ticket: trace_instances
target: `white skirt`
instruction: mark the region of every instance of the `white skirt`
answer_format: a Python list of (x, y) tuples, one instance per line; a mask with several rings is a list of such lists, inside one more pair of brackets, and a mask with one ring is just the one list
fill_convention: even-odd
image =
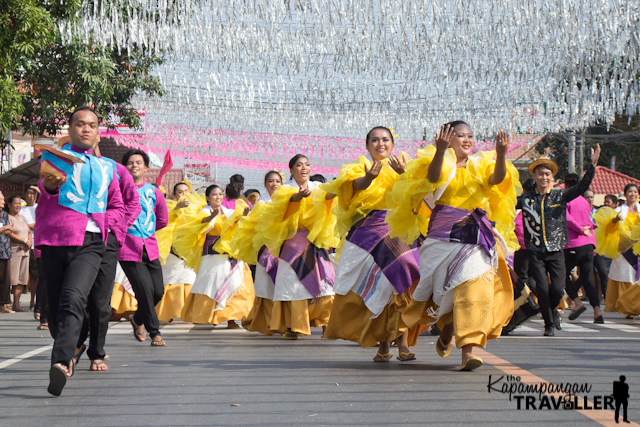
[(196, 279), (196, 272), (192, 269), (186, 266), (184, 260), (175, 255), (170, 253), (167, 257), (165, 264), (162, 267), (163, 279), (164, 285), (179, 284), (186, 284), (193, 285)]
[(227, 255), (216, 254), (214, 255), (203, 255), (201, 261), (196, 279), (189, 293), (205, 295), (217, 302), (216, 311), (224, 309), (228, 301), (245, 285), (244, 276), (244, 263), (239, 260), (232, 270), (231, 263)]
[[(299, 280), (297, 275), (288, 262), (280, 258), (277, 272), (273, 297), (273, 301), (293, 301), (313, 299), (313, 297)], [(330, 296), (334, 296), (333, 288), (323, 280), (321, 283), (321, 292), (317, 297)]]
[(372, 255), (358, 246), (348, 241), (345, 241), (338, 266), (336, 270), (336, 277), (333, 290), (337, 295), (347, 295), (350, 291), (355, 293), (361, 297), (365, 305), (374, 315), (372, 319), (378, 317), (397, 293), (393, 286), (377, 265)]
[(624, 256), (621, 254), (612, 261), (609, 272), (608, 278), (619, 282), (632, 283), (638, 283), (638, 280), (636, 278), (636, 270), (632, 267)]

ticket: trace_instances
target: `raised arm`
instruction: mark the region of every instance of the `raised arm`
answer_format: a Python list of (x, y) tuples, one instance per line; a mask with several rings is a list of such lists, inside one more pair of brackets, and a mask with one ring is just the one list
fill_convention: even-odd
[(599, 144), (597, 144), (596, 149), (591, 148), (591, 159), (592, 163), (585, 173), (581, 180), (574, 186), (564, 192), (564, 198), (566, 203), (567, 203), (583, 194), (588, 190), (594, 177), (595, 173), (595, 166), (597, 165), (601, 150)]
[(507, 171), (506, 162), (506, 155), (509, 145), (509, 138), (505, 131), (502, 130), (497, 133), (495, 146), (496, 154), (496, 161), (494, 171), (487, 181), (491, 185), (497, 185), (501, 183), (506, 176)]
[(450, 144), (453, 134), (453, 128), (447, 124), (446, 129), (443, 124), (439, 133), (436, 133), (436, 139), (435, 143), (436, 149), (436, 153), (429, 166), (427, 176), (430, 182), (437, 182), (441, 175), (443, 166), (445, 153)]

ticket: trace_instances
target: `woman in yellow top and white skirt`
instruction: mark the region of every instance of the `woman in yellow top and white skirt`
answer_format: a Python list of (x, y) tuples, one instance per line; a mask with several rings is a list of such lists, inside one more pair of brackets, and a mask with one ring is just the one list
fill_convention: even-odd
[(596, 224), (595, 235), (597, 247), (595, 253), (613, 259), (609, 271), (605, 300), (605, 312), (617, 312), (631, 318), (640, 314), (640, 293), (638, 255), (640, 251), (640, 203), (638, 203), (638, 187), (634, 184), (627, 184), (624, 189), (626, 203), (614, 209), (606, 207), (599, 209), (593, 217)]
[[(462, 363), (458, 370), (474, 370), (484, 362), (472, 354), (473, 346), (486, 346), (486, 340), (498, 338), (513, 314), (513, 289), (506, 260), (507, 252), (518, 247), (514, 229), (516, 198), (521, 189), (516, 168), (504, 158), (510, 142), (505, 132), (499, 131), (496, 141), (496, 151), (472, 154), (474, 142), (470, 127), (465, 122), (455, 121), (443, 126), (436, 136), (436, 144), (418, 152), (418, 158), (407, 165), (407, 171), (395, 185), (388, 197), (388, 211), (387, 218), (392, 236), (397, 235), (408, 241), (413, 241), (425, 224), (425, 218), (420, 213), (423, 202), (430, 209), (426, 237), (420, 249), (420, 280), (413, 294), (413, 299), (401, 316), (407, 326), (438, 323), (442, 330), (436, 345), (436, 351), (442, 358), (449, 355), (454, 334), (457, 347), (462, 349)], [(432, 186), (425, 187), (426, 181), (432, 184), (445, 181), (431, 194)]]
[(334, 211), (338, 219), (337, 232), (343, 239), (337, 253), (339, 260), (334, 287), (335, 297), (330, 320), (325, 333), (325, 338), (351, 340), (366, 348), (380, 343), (374, 362), (388, 362), (392, 355), (389, 351), (391, 341), (398, 339), (399, 361), (415, 360), (415, 355), (409, 351), (408, 330), (402, 321), (400, 315), (410, 302), (412, 287), (419, 281), (419, 266), (418, 241), (408, 244), (397, 238), (389, 238), (388, 225), (384, 222), (387, 207), (386, 196), (404, 170), (408, 156), (404, 153), (393, 157), (394, 137), (391, 130), (385, 127), (375, 127), (366, 135), (367, 156), (361, 156), (357, 163), (343, 165), (338, 178), (320, 187), (328, 192), (337, 194), (338, 204)]
[(285, 339), (297, 339), (299, 335), (309, 335), (311, 326), (317, 327), (326, 325), (331, 311), (335, 273), (328, 251), (340, 242), (335, 235), (336, 216), (331, 212), (334, 203), (333, 196), (318, 188), (319, 183), (310, 181), (311, 169), (308, 158), (299, 154), (291, 159), (289, 163), (292, 179), (284, 183), (271, 196), (271, 201), (257, 220), (256, 233), (253, 242), (254, 248), (259, 249), (266, 246), (273, 255), (278, 257), (278, 265), (274, 283), (273, 308), (271, 317), (270, 330), (283, 335)]
[[(248, 314), (252, 306), (254, 295), (251, 274), (246, 264), (229, 256), (230, 252), (229, 243), (235, 231), (238, 219), (249, 212), (249, 206), (242, 200), (236, 200), (235, 209), (228, 209), (222, 206), (223, 194), (222, 189), (216, 185), (210, 185), (205, 192), (209, 204), (199, 212), (194, 220), (179, 227), (175, 233), (174, 250), (178, 256), (185, 260), (186, 265), (197, 271), (196, 279), (180, 315), (181, 320), (198, 324), (218, 324), (227, 321), (229, 330), (239, 328), (236, 322)], [(240, 189), (236, 184), (228, 184), (227, 189), (227, 197), (231, 199), (239, 197)]]
[(275, 332), (270, 329), (273, 306), (273, 299), (278, 263), (278, 258), (273, 256), (266, 245), (256, 251), (253, 246), (253, 239), (256, 234), (256, 225), (263, 212), (271, 201), (271, 196), (282, 183), (282, 177), (278, 171), (268, 171), (264, 179), (264, 185), (268, 193), (257, 201), (249, 214), (239, 220), (236, 232), (230, 243), (233, 256), (249, 264), (256, 265), (256, 271), (254, 283), (254, 289), (255, 297), (251, 311), (242, 321), (242, 326), (249, 331), (259, 332), (268, 336)]

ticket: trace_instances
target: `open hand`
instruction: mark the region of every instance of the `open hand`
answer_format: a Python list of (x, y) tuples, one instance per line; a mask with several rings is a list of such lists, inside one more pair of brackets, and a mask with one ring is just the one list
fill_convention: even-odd
[(594, 167), (597, 166), (597, 165), (601, 151), (600, 145), (596, 143), (596, 147), (595, 151), (592, 147), (591, 152), (591, 160), (592, 164)]
[(509, 147), (510, 143), (509, 137), (505, 131), (501, 130), (497, 133), (496, 139), (495, 148), (497, 156), (505, 156)]
[(407, 163), (407, 158), (406, 160), (403, 152), (399, 157), (394, 155), (389, 158), (389, 164), (392, 168), (397, 173), (401, 175), (405, 172), (405, 167)]
[(178, 202), (175, 207), (174, 210), (176, 210), (188, 207), (190, 204), (191, 203), (187, 200), (183, 200), (179, 202)]
[(380, 161), (374, 161), (374, 162), (372, 166), (370, 170), (365, 163), (365, 165), (364, 165), (366, 177), (370, 179), (372, 181), (378, 176), (381, 170), (382, 166), (382, 162)]
[(440, 133), (436, 132), (435, 137), (435, 144), (437, 151), (443, 152), (449, 147), (453, 136), (454, 130), (450, 125), (443, 125), (440, 130)]
[(308, 197), (311, 195), (311, 191), (308, 189), (300, 189), (298, 193), (294, 194), (291, 198), (290, 201), (295, 202), (299, 202), (304, 198)]
[(249, 207), (245, 207), (247, 208), (244, 208), (243, 212), (243, 216), (247, 216), (249, 213), (251, 209)]

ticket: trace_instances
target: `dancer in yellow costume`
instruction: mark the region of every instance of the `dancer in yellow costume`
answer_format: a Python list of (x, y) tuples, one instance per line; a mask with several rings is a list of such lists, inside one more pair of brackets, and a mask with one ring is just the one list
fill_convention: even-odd
[(595, 233), (597, 254), (613, 259), (609, 272), (605, 301), (605, 312), (618, 312), (632, 318), (636, 315), (640, 315), (640, 286), (638, 278), (638, 254), (640, 254), (640, 221), (639, 217), (640, 207), (638, 200), (638, 187), (634, 184), (627, 184), (624, 189), (626, 203), (614, 209), (606, 207), (599, 209), (593, 216), (597, 226)]
[(253, 242), (254, 249), (258, 250), (265, 245), (273, 255), (279, 256), (273, 298), (273, 307), (270, 328), (274, 332), (283, 334), (285, 339), (297, 339), (299, 335), (310, 335), (310, 326), (324, 326), (328, 321), (331, 309), (335, 272), (327, 251), (338, 244), (339, 240), (334, 233), (337, 218), (331, 212), (334, 195), (328, 194), (318, 187), (319, 183), (310, 181), (311, 168), (308, 160), (305, 156), (298, 154), (291, 159), (289, 163), (292, 179), (284, 183), (272, 195), (272, 202), (267, 204), (264, 211), (257, 219), (256, 232)]
[(183, 181), (174, 185), (172, 196), (173, 200), (167, 200), (167, 206), (169, 213), (169, 222), (168, 226), (156, 233), (162, 266), (164, 285), (164, 294), (162, 299), (155, 308), (160, 321), (168, 322), (175, 318), (179, 317), (196, 278), (196, 273), (193, 269), (186, 266), (184, 260), (176, 255), (172, 249), (175, 230), (184, 224), (185, 220), (190, 218), (208, 204), (201, 195), (191, 193), (190, 185)]
[(391, 356), (389, 342), (398, 339), (399, 361), (415, 360), (415, 354), (409, 351), (408, 330), (402, 322), (400, 314), (406, 307), (411, 298), (411, 287), (419, 281), (419, 258), (417, 241), (409, 245), (398, 238), (389, 237), (388, 225), (384, 221), (387, 207), (386, 196), (404, 170), (408, 156), (403, 152), (397, 157), (391, 155), (395, 144), (392, 131), (385, 127), (375, 127), (366, 135), (366, 145), (369, 155), (360, 157), (357, 163), (344, 165), (337, 179), (320, 187), (324, 190), (338, 195), (338, 204), (334, 211), (338, 219), (337, 228), (338, 234), (344, 238), (338, 251), (339, 259), (334, 287), (335, 297), (330, 320), (324, 336), (330, 339), (347, 339), (358, 343), (363, 347), (370, 347), (380, 342), (374, 362), (388, 362)]
[[(187, 266), (194, 268), (198, 273), (189, 295), (180, 315), (181, 320), (200, 324), (218, 324), (226, 321), (229, 329), (240, 328), (235, 321), (240, 320), (249, 313), (254, 299), (253, 284), (249, 268), (245, 263), (230, 257), (229, 242), (236, 229), (238, 220), (250, 210), (243, 200), (237, 201), (233, 210), (222, 207), (223, 191), (218, 185), (210, 185), (206, 191), (206, 198), (209, 204), (196, 214), (194, 220), (179, 227), (175, 232), (174, 247), (176, 254), (185, 260)], [(226, 190), (228, 198), (237, 198), (241, 188), (235, 184), (229, 184)]]
[[(474, 143), (470, 127), (465, 122), (457, 121), (444, 125), (436, 136), (436, 144), (418, 152), (418, 158), (407, 165), (407, 171), (395, 185), (388, 197), (388, 220), (392, 236), (398, 235), (406, 241), (413, 241), (420, 233), (420, 227), (427, 235), (420, 249), (420, 280), (413, 294), (413, 299), (401, 316), (408, 328), (420, 323), (438, 323), (443, 330), (436, 344), (436, 352), (444, 358), (449, 355), (454, 334), (457, 347), (462, 349), (462, 363), (459, 370), (474, 370), (482, 364), (482, 359), (471, 354), (474, 346), (486, 346), (486, 339), (499, 338), (503, 326), (507, 325), (513, 313), (513, 289), (505, 257), (508, 251), (518, 247), (514, 229), (516, 197), (521, 190), (518, 180), (518, 171), (504, 158), (510, 142), (503, 130), (497, 134), (495, 152), (480, 152), (471, 156)], [(427, 231), (425, 217), (419, 214), (423, 201), (430, 210)], [(446, 182), (431, 193), (433, 183)]]
[(275, 332), (270, 329), (273, 306), (273, 299), (278, 263), (278, 258), (274, 257), (265, 245), (258, 251), (253, 248), (253, 239), (256, 234), (256, 224), (271, 200), (271, 196), (282, 183), (282, 177), (278, 171), (268, 171), (264, 179), (264, 185), (268, 193), (257, 201), (250, 214), (240, 219), (238, 223), (238, 227), (230, 243), (233, 256), (249, 264), (256, 265), (256, 271), (254, 283), (254, 289), (255, 297), (251, 311), (246, 318), (242, 320), (242, 326), (249, 331), (259, 332), (265, 335), (271, 335)]

